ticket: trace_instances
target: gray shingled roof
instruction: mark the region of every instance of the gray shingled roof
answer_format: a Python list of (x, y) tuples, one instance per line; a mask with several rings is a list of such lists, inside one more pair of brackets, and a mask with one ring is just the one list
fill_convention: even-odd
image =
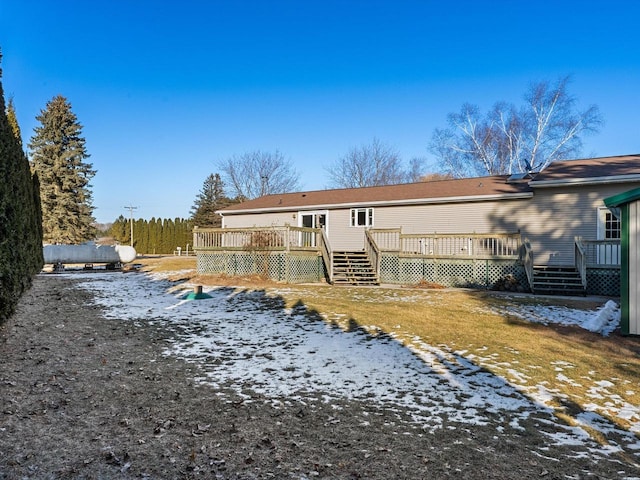
[(640, 176), (640, 154), (632, 155), (575, 160), (559, 161), (551, 163), (547, 168), (535, 176), (531, 183), (533, 187), (546, 183), (568, 184), (585, 182), (600, 179), (604, 180), (608, 178), (619, 177)]
[(231, 206), (220, 211), (224, 214), (229, 214), (250, 211), (273, 211), (303, 208), (341, 206), (423, 203), (427, 201), (454, 201), (458, 198), (462, 201), (478, 200), (515, 195), (530, 194), (531, 190), (526, 181), (507, 183), (508, 176), (491, 176), (475, 178), (443, 180), (394, 185), (359, 188), (322, 190), (293, 193), (268, 195)]

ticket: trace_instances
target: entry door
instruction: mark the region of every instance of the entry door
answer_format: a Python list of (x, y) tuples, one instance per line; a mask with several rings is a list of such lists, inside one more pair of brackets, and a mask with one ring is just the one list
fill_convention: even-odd
[[(300, 222), (300, 227), (313, 228), (318, 228), (327, 229), (327, 211), (322, 211), (320, 212), (305, 212), (299, 214)], [(314, 243), (316, 243), (315, 236), (310, 238), (309, 242), (304, 243), (310, 243), (310, 246), (314, 247), (318, 246)]]
[(598, 219), (597, 240), (616, 240), (619, 242), (615, 245), (609, 244), (598, 245), (596, 249), (596, 260), (597, 264), (608, 265), (613, 265), (620, 264), (621, 256), (620, 244), (621, 232), (621, 226), (620, 219), (613, 214), (608, 208), (598, 208)]

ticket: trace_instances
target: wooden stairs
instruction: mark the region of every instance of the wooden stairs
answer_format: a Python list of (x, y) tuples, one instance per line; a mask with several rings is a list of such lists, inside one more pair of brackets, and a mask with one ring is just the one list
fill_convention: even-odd
[(333, 285), (379, 285), (379, 279), (375, 270), (367, 253), (363, 251), (350, 252), (346, 251), (333, 251)]
[(584, 296), (587, 294), (582, 282), (580, 274), (576, 268), (571, 266), (533, 266), (533, 279), (532, 292), (536, 294), (551, 295)]

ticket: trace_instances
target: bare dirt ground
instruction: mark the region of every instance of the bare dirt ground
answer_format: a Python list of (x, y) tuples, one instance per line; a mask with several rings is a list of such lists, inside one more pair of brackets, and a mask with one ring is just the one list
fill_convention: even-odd
[[(534, 417), (521, 431), (510, 428), (508, 419), (495, 419), (495, 424), (482, 426), (444, 422), (444, 427), (434, 433), (424, 433), (411, 424), (410, 412), (398, 408), (386, 409), (373, 402), (340, 400), (327, 404), (320, 398), (287, 403), (277, 408), (251, 392), (251, 385), (246, 385), (245, 396), (194, 383), (195, 365), (162, 354), (162, 349), (174, 333), (155, 323), (119, 321), (102, 317), (100, 308), (91, 303), (91, 293), (76, 287), (73, 278), (41, 274), (21, 301), (17, 313), (0, 328), (0, 479), (44, 478), (123, 478), (304, 479), (420, 479), (459, 478), (481, 479), (640, 478), (632, 459), (613, 454), (607, 457), (593, 455), (585, 446), (549, 447)], [(366, 425), (359, 420), (365, 413), (370, 420)]]

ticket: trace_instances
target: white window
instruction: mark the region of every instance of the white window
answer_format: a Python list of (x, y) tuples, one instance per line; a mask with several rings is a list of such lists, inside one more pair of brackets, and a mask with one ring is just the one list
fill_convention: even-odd
[(621, 223), (618, 217), (611, 212), (608, 208), (599, 208), (598, 215), (597, 239), (601, 241), (596, 246), (596, 263), (604, 265), (619, 265), (621, 258), (620, 240), (621, 236)]
[(351, 209), (351, 220), (350, 225), (353, 227), (369, 227), (373, 226), (374, 222), (373, 208), (358, 208), (356, 209)]
[(606, 212), (605, 216), (604, 233), (604, 239), (621, 239), (621, 226), (620, 221), (614, 214), (610, 212)]

